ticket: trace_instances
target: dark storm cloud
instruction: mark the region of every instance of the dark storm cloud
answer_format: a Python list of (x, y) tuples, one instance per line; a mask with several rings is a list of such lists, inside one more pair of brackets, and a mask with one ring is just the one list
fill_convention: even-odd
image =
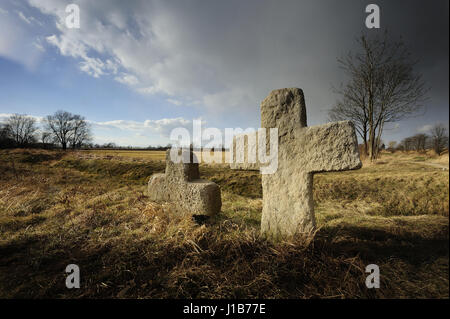
[[(326, 115), (326, 111), (336, 97), (331, 93), (330, 86), (345, 80), (336, 63), (336, 58), (351, 50), (356, 50), (354, 39), (363, 32), (367, 34), (383, 33), (387, 28), (393, 39), (402, 38), (411, 50), (413, 57), (419, 60), (416, 71), (422, 73), (427, 84), (431, 89), (429, 102), (427, 106), (430, 117), (448, 114), (448, 1), (381, 1), (375, 2), (381, 7), (381, 30), (367, 29), (364, 22), (367, 15), (365, 8), (370, 2), (358, 1), (243, 1), (209, 2), (207, 6), (202, 2), (183, 1), (170, 4), (166, 9), (180, 17), (179, 24), (196, 34), (191, 38), (191, 44), (199, 48), (199, 53), (219, 57), (216, 62), (222, 65), (217, 69), (222, 72), (225, 83), (235, 83), (241, 87), (247, 89), (250, 97), (246, 102), (254, 105), (243, 105), (251, 111), (250, 116), (258, 116), (258, 104), (272, 88), (298, 86), (304, 89), (307, 101), (310, 124), (324, 122)], [(225, 108), (228, 102), (224, 100), (223, 104)]]
[[(356, 48), (354, 39), (363, 32), (369, 34), (382, 33), (386, 28), (394, 38), (402, 36), (416, 58), (420, 60), (415, 71), (421, 72), (431, 90), (427, 116), (400, 125), (403, 134), (408, 134), (420, 125), (429, 124), (448, 116), (448, 1), (356, 1), (281, 0), (225, 1), (93, 1), (79, 0), (86, 26), (77, 33), (70, 33), (61, 29), (61, 35), (51, 38), (52, 43), (71, 56), (70, 48), (83, 48), (110, 53), (124, 73), (116, 80), (144, 93), (166, 95), (176, 103), (201, 110), (212, 126), (259, 126), (259, 103), (273, 88), (298, 87), (304, 89), (308, 112), (308, 121), (310, 125), (326, 122), (327, 111), (337, 98), (330, 88), (346, 80), (335, 59)], [(381, 30), (367, 29), (365, 25), (365, 7), (372, 2), (381, 7)], [(56, 0), (29, 1), (47, 13)], [(64, 45), (68, 40), (80, 44), (69, 47)], [(91, 63), (87, 55), (81, 57)]]
[(424, 79), (431, 88), (429, 108), (429, 113), (438, 112), (448, 112), (448, 95), (449, 41), (449, 1), (383, 1), (379, 3), (382, 8), (383, 26), (396, 35), (404, 38), (405, 42), (409, 47), (414, 57), (419, 60), (416, 70), (424, 75)]

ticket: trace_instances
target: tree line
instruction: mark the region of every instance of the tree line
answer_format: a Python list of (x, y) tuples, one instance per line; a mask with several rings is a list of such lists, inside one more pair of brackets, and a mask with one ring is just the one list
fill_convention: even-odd
[[(170, 148), (172, 145), (160, 146), (137, 147), (131, 146), (119, 146), (112, 142), (101, 144), (94, 144), (90, 125), (83, 116), (60, 110), (51, 115), (46, 116), (40, 123), (34, 118), (30, 116), (22, 114), (13, 114), (7, 119), (5, 123), (0, 123), (0, 148), (32, 147), (37, 148), (54, 148), (59, 147), (64, 150), (69, 149), (116, 149), (139, 150), (151, 150), (164, 151)], [(42, 124), (40, 129), (37, 124)]]
[(420, 133), (403, 139), (400, 143), (393, 141), (389, 142), (387, 150), (391, 152), (400, 151), (412, 151), (423, 152), (430, 149), (434, 150), (437, 155), (441, 155), (444, 151), (448, 149), (449, 143), (449, 139), (448, 132), (444, 125), (440, 124), (436, 124), (430, 130), (429, 134)]
[(65, 150), (69, 148), (74, 149), (80, 148), (91, 142), (92, 138), (91, 127), (83, 116), (60, 110), (51, 115), (46, 116), (42, 121), (42, 128), (38, 128), (38, 123), (36, 119), (30, 116), (21, 114), (14, 114), (9, 117), (6, 122), (0, 125), (0, 148), (23, 147), (40, 147), (49, 148), (58, 146)]

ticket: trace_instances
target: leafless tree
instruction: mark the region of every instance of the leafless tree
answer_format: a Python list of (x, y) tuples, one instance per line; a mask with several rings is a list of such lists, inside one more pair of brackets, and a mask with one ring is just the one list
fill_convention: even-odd
[(73, 130), (71, 133), (70, 138), (69, 138), (72, 149), (74, 149), (77, 147), (81, 147), (83, 143), (84, 144), (90, 141), (91, 141), (91, 136), (90, 125), (86, 122), (85, 118), (79, 115), (74, 115), (73, 118)]
[(402, 150), (406, 151), (410, 151), (413, 150), (414, 143), (412, 137), (406, 137), (408, 138), (404, 138), (401, 143), (402, 147)]
[(91, 138), (91, 134), (90, 127), (84, 117), (64, 111), (59, 110), (53, 115), (49, 115), (45, 120), (46, 128), (52, 135), (54, 140), (60, 144), (65, 151), (69, 145), (73, 148), (80, 147), (83, 143), (88, 142)]
[(370, 160), (376, 159), (385, 123), (396, 122), (407, 117), (415, 115), (421, 109), (426, 98), (427, 89), (420, 74), (414, 74), (413, 69), (417, 62), (411, 59), (409, 51), (401, 40), (397, 41), (391, 41), (386, 33), (382, 36), (367, 37), (363, 35), (356, 40), (360, 47), (360, 52), (351, 53), (337, 61), (349, 78), (348, 82), (338, 89), (334, 89), (341, 97), (328, 113), (331, 120), (353, 120), (358, 133), (364, 141)]
[(37, 129), (36, 124), (36, 120), (33, 118), (25, 115), (15, 114), (8, 118), (6, 123), (6, 127), (10, 137), (13, 139), (18, 146), (22, 147), (33, 142), (35, 138), (34, 135)]
[(426, 144), (428, 137), (426, 134), (420, 133), (422, 134), (417, 134), (411, 137), (410, 138), (412, 146), (412, 148), (416, 150), (417, 151), (424, 151), (426, 147)]
[(43, 144), (47, 144), (51, 142), (52, 137), (52, 133), (47, 131), (43, 131), (42, 133), (41, 131), (41, 143)]
[[(351, 77), (349, 81), (345, 86), (338, 90), (334, 89), (336, 93), (340, 94), (343, 97), (329, 110), (328, 114), (330, 121), (352, 120), (355, 125), (356, 131), (363, 141), (365, 155), (367, 155), (368, 145), (367, 135), (369, 128), (366, 97), (363, 85), (364, 83), (355, 77)], [(339, 63), (341, 63), (339, 59)]]
[(45, 120), (46, 129), (51, 132), (55, 140), (61, 144), (63, 150), (67, 150), (67, 145), (69, 141), (71, 133), (73, 129), (73, 114), (65, 111), (60, 110), (51, 115), (47, 116)]
[(8, 148), (14, 146), (15, 142), (11, 139), (9, 130), (7, 125), (5, 124), (0, 123), (0, 148)]
[(5, 124), (0, 123), (0, 138), (3, 139), (9, 138), (9, 134), (7, 125)]
[(395, 141), (390, 141), (388, 144), (388, 150), (392, 153), (394, 153), (396, 148), (397, 142)]
[(437, 124), (430, 130), (431, 138), (431, 145), (436, 153), (440, 156), (444, 150), (448, 148), (449, 140), (447, 129), (445, 128), (443, 124)]

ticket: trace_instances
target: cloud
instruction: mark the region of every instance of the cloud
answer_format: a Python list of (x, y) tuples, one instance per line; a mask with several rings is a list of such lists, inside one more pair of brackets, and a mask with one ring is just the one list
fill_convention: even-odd
[(435, 124), (430, 124), (424, 125), (418, 128), (417, 131), (417, 132), (422, 133), (429, 133), (432, 128), (437, 125), (442, 125), (446, 128), (448, 129), (449, 125), (448, 126), (448, 122), (436, 121)]
[(174, 99), (167, 99), (168, 102), (178, 106), (182, 105), (182, 102), (178, 100)]
[[(163, 145), (174, 142), (170, 140), (170, 135), (173, 130), (177, 128), (185, 128), (192, 137), (193, 135), (193, 121), (179, 117), (177, 118), (167, 118), (155, 120), (135, 121), (123, 120), (119, 120), (100, 122), (90, 122), (95, 133), (95, 139), (99, 141), (110, 142), (114, 142), (120, 145), (126, 145), (147, 146), (151, 144), (156, 145), (156, 144)], [(206, 122), (201, 119), (197, 119), (202, 122), (202, 127), (205, 127)]]
[[(123, 120), (117, 120), (101, 122), (97, 122), (89, 121), (94, 127), (101, 128), (118, 129), (123, 131), (136, 132), (143, 134), (146, 132), (152, 134), (156, 133), (163, 137), (169, 137), (170, 133), (173, 129), (182, 127), (192, 131), (192, 121), (180, 117), (178, 118), (167, 118), (156, 120), (135, 121)], [(207, 123), (203, 121), (203, 125)]]
[[(0, 57), (6, 58), (20, 64), (25, 66), (29, 70), (33, 70), (38, 66), (42, 56), (43, 50), (36, 45), (39, 36), (33, 33), (35, 30), (32, 24), (39, 22), (34, 17), (28, 17), (22, 12), (12, 10), (8, 10), (0, 8)], [(11, 14), (15, 12), (18, 14)]]
[(109, 59), (104, 62), (101, 58), (95, 57), (90, 57), (87, 52), (88, 48), (84, 43), (75, 41), (71, 41), (71, 39), (64, 36), (59, 36), (53, 35), (46, 38), (48, 43), (58, 48), (61, 54), (65, 56), (69, 56), (75, 58), (80, 58), (79, 66), (80, 70), (96, 78), (98, 78), (103, 75), (117, 72), (117, 65)]
[(135, 76), (131, 74), (122, 73), (121, 76), (119, 76), (115, 77), (115, 80), (123, 84), (125, 84), (131, 86), (137, 85), (139, 82), (139, 81), (136, 76)]
[(20, 18), (28, 24), (31, 24), (32, 23), (30, 18), (28, 18), (22, 13), (24, 12), (18, 11), (16, 12)]
[[(360, 1), (312, 1), (284, 0), (282, 5), (270, 0), (248, 1), (232, 0), (207, 2), (200, 0), (181, 1), (143, 0), (128, 1), (114, 0), (79, 0), (81, 29), (68, 29), (65, 25), (65, 8), (73, 0), (27, 0), (34, 11), (51, 18), (55, 25), (46, 35), (46, 41), (62, 55), (74, 59), (81, 71), (96, 78), (109, 77), (144, 95), (160, 95), (172, 104), (200, 109), (205, 116), (223, 114), (220, 118), (253, 125), (259, 122), (259, 103), (273, 88), (298, 87), (304, 89), (310, 125), (322, 123), (326, 117), (326, 111), (336, 98), (330, 91), (331, 84), (337, 85), (345, 79), (336, 62), (336, 58), (355, 48), (354, 37), (364, 32), (365, 4)], [(380, 0), (380, 6), (384, 13), (383, 26), (395, 31), (393, 36), (403, 35), (407, 44), (411, 44), (416, 57), (422, 58), (417, 68), (424, 74), (424, 78), (433, 89), (434, 100), (439, 102), (439, 110), (448, 106), (448, 70), (448, 53), (448, 1), (437, 1), (432, 7), (418, 1), (410, 1), (406, 7), (397, 3)], [(22, 61), (32, 60), (23, 45), (12, 45), (20, 36), (20, 30), (12, 36), (1, 31), (4, 18), (0, 20), (0, 54)], [(24, 17), (31, 22), (31, 14), (24, 11)], [(414, 12), (426, 12), (420, 18)], [(38, 45), (34, 50), (42, 54)], [(14, 26), (10, 25), (5, 30), (12, 30)]]
[[(170, 103), (177, 105), (201, 106), (206, 111), (223, 113), (231, 110), (253, 114), (262, 99), (274, 88), (296, 86), (305, 87), (307, 97), (314, 97), (314, 108), (325, 108), (329, 103), (321, 90), (324, 79), (318, 75), (327, 68), (335, 68), (335, 52), (339, 51), (340, 41), (316, 41), (321, 37), (334, 38), (336, 18), (330, 11), (339, 5), (331, 3), (313, 6), (311, 2), (307, 2), (301, 7), (296, 1), (288, 1), (282, 6), (275, 6), (273, 2), (264, 1), (258, 6), (232, 1), (225, 4), (194, 1), (188, 3), (181, 1), (170, 2), (162, 1), (136, 1), (124, 3), (120, 1), (93, 1), (81, 0), (76, 3), (80, 6), (81, 29), (67, 29), (64, 24), (65, 16), (64, 7), (70, 1), (50, 0), (29, 0), (30, 4), (44, 13), (55, 17), (58, 32), (47, 37), (48, 42), (59, 49), (60, 54), (79, 60), (79, 69), (97, 78), (112, 74), (107, 70), (106, 60), (117, 61), (114, 65), (120, 75), (115, 75), (114, 79), (140, 93), (165, 95)], [(330, 29), (313, 35), (301, 31), (317, 27), (317, 19), (301, 8), (310, 8), (330, 23)], [(348, 26), (338, 30), (346, 32), (354, 26)]]
[(37, 49), (42, 52), (45, 52), (45, 49), (42, 43), (42, 40), (39, 38), (38, 38), (33, 42), (33, 46)]
[[(15, 114), (11, 113), (0, 113), (0, 123), (6, 123), (9, 118), (10, 117)], [(44, 117), (38, 116), (29, 115), (25, 115), (26, 117), (33, 118), (35, 119), (37, 123), (41, 123), (43, 121)]]
[[(168, 137), (169, 137), (172, 130), (176, 128), (180, 128), (180, 127), (188, 129), (188, 131), (192, 131), (192, 123), (194, 122), (181, 118), (176, 118), (172, 119), (150, 120), (146, 120), (144, 123), (146, 127), (150, 127), (157, 132), (163, 136)], [(205, 124), (205, 122), (202, 123)]]
[(418, 128), (417, 131), (420, 133), (427, 133), (432, 129), (433, 125), (431, 124), (426, 124), (428, 125), (424, 125)]
[(41, 26), (43, 26), (43, 23), (38, 20), (32, 16), (27, 16), (21, 11), (15, 10), (17, 11), (15, 11), (19, 18), (27, 24), (30, 25), (35, 24)]

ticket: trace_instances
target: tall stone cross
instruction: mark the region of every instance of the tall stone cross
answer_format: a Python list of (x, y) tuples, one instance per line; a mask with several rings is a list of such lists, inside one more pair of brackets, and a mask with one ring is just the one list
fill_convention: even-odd
[(300, 233), (308, 233), (314, 230), (316, 226), (313, 199), (313, 175), (318, 172), (341, 171), (361, 168), (361, 162), (359, 157), (358, 144), (353, 123), (348, 121), (330, 123), (307, 128), (306, 111), (303, 90), (296, 88), (273, 90), (261, 103), (261, 128), (278, 128), (278, 168), (274, 174), (262, 174), (263, 204), (261, 226), (261, 232), (269, 237), (278, 238), (288, 237)]
[(201, 179), (199, 173), (199, 167), (194, 152), (185, 149), (183, 155), (180, 148), (178, 155), (185, 160), (176, 163), (172, 160), (169, 149), (166, 153), (166, 168), (164, 173), (153, 174), (148, 183), (148, 196), (151, 201), (160, 202), (169, 202), (175, 211), (184, 214), (210, 216), (220, 212), (221, 206), (221, 196), (220, 187), (213, 182)]

